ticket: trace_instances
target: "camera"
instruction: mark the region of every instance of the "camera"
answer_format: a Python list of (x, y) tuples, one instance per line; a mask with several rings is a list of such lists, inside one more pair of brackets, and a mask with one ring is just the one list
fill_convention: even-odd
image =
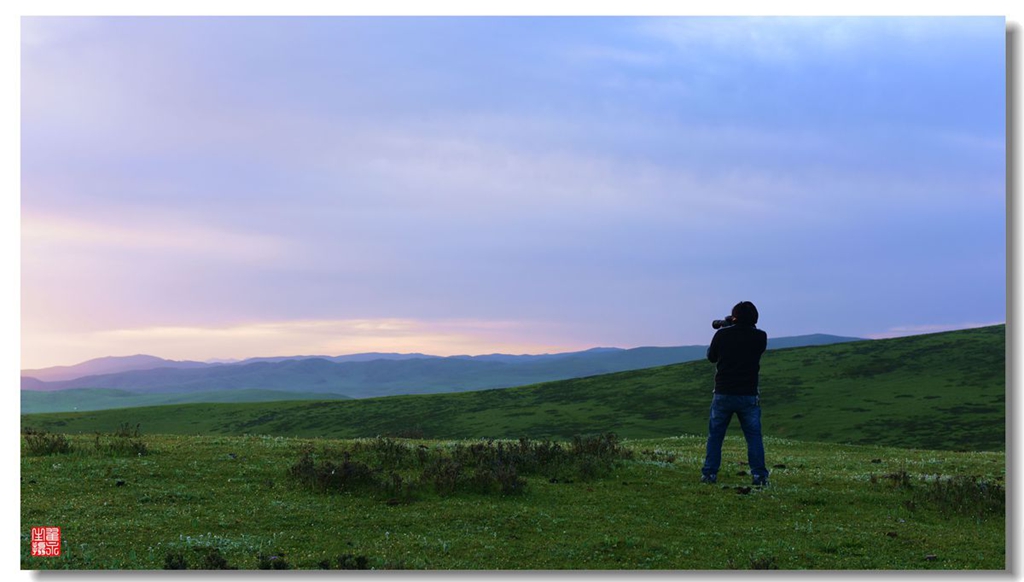
[(730, 315), (721, 320), (716, 320), (712, 321), (712, 327), (715, 329), (719, 329), (724, 327), (728, 327), (734, 325), (736, 321), (734, 317)]

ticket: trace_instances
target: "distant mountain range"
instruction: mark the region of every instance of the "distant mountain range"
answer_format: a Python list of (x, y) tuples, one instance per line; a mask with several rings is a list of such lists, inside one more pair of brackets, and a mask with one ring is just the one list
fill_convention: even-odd
[[(519, 355), (498, 354), (442, 357), (422, 354), (368, 353), (339, 356), (304, 356), (253, 358), (233, 363), (209, 363), (190, 361), (173, 361), (145, 355), (100, 358), (75, 365), (22, 371), (22, 391), (49, 392), (76, 390), (66, 398), (49, 398), (44, 407), (39, 397), (23, 398), (23, 407), (31, 402), (36, 410), (72, 409), (72, 400), (87, 408), (104, 408), (114, 401), (118, 407), (150, 404), (156, 394), (188, 394), (187, 401), (202, 402), (208, 396), (224, 402), (234, 390), (241, 400), (257, 393), (268, 399), (307, 398), (314, 394), (356, 398), (447, 392), (509, 387), (647, 368), (705, 358), (706, 346), (681, 346), (677, 347), (601, 348), (559, 354)], [(815, 334), (771, 339), (769, 349), (832, 344), (859, 340), (855, 338)], [(90, 404), (83, 389), (106, 390), (93, 393), (99, 400)], [(133, 394), (147, 397), (132, 399)]]
[(138, 370), (148, 370), (160, 368), (196, 369), (230, 365), (242, 365), (259, 362), (269, 362), (274, 363), (290, 360), (313, 359), (323, 359), (335, 362), (357, 362), (379, 360), (396, 360), (437, 357), (423, 354), (373, 353), (362, 353), (350, 355), (334, 356), (306, 356), (256, 357), (243, 360), (229, 360), (202, 362), (185, 360), (181, 361), (169, 360), (149, 355), (118, 356), (97, 358), (71, 366), (59, 366), (40, 369), (21, 369), (21, 378), (30, 378), (48, 383), (74, 380), (82, 377), (105, 375)]
[[(164, 367), (181, 368), (202, 368), (211, 365), (202, 362), (188, 361), (174, 361), (148, 355), (132, 355), (134, 356), (96, 358), (85, 362), (70, 366), (59, 366), (40, 369), (21, 369), (22, 378), (30, 378), (46, 382), (66, 381), (83, 377), (117, 373), (134, 370), (144, 370)], [(26, 388), (23, 381), (22, 388)]]

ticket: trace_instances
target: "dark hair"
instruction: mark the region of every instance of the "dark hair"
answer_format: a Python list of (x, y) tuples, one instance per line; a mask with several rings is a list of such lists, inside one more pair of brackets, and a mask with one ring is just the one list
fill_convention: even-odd
[(739, 323), (750, 325), (756, 325), (758, 318), (758, 310), (752, 302), (746, 301), (742, 301), (734, 306), (731, 314), (737, 321)]

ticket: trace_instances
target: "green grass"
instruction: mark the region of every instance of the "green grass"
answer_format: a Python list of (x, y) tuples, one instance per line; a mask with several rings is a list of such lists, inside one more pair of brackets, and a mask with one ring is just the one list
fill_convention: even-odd
[[(553, 483), (544, 475), (528, 475), (526, 491), (513, 495), (462, 493), (444, 496), (426, 491), (400, 503), (389, 503), (386, 496), (364, 491), (325, 493), (289, 478), (288, 471), (306, 448), (352, 448), (353, 442), (261, 436), (142, 435), (147, 454), (135, 455), (94, 447), (94, 435), (71, 435), (71, 453), (30, 456), (23, 439), (21, 494), (22, 569), (160, 569), (175, 558), (194, 566), (216, 558), (243, 570), (274, 563), (315, 570), (323, 562), (389, 569), (740, 569), (772, 567), (783, 569), (1005, 569), (1005, 511), (1000, 504), (956, 510), (931, 484), (935, 475), (977, 476), (997, 492), (1005, 476), (1005, 454), (992, 452), (959, 453), (765, 439), (773, 486), (743, 494), (736, 487), (748, 485), (743, 439), (727, 437), (719, 486), (698, 484), (704, 439), (700, 436), (629, 440), (623, 444), (635, 454), (595, 480)], [(33, 526), (61, 526), (65, 547), (58, 558), (29, 558), (28, 531)], [(407, 441), (408, 446), (440, 450), (455, 444), (447, 441)]]
[(258, 402), (286, 400), (311, 400), (345, 399), (349, 397), (337, 394), (288, 392), (256, 389), (246, 389), (203, 391), (176, 393), (161, 392), (148, 394), (116, 389), (92, 388), (82, 388), (56, 391), (43, 391), (21, 390), (21, 413), (26, 414), (76, 411), (84, 411), (190, 403)]
[[(123, 423), (140, 424), (148, 433), (225, 435), (264, 434), (287, 436), (354, 438), (381, 435), (416, 435), (428, 438), (570, 438), (575, 434), (614, 432), (626, 438), (654, 438), (680, 434), (700, 434), (705, 432), (715, 366), (704, 361), (508, 389), (325, 402), (282, 402), (235, 404), (198, 404), (59, 414), (22, 415), (22, 425), (75, 434), (111, 430)], [(1005, 325), (929, 335), (769, 351), (762, 358), (761, 386), (765, 434), (789, 439), (927, 449), (1000, 451), (1005, 447)]]

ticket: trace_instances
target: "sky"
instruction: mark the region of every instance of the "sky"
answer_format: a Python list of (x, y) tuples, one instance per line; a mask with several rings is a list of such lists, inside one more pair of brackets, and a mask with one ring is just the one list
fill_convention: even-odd
[(647, 17), (24, 17), (21, 22), (21, 367), (27, 369), (137, 353), (191, 360), (388, 351), (437, 354), (539, 353), (594, 348), (707, 344), (711, 325), (741, 299), (755, 302), (770, 337), (816, 333), (878, 338), (1000, 323), (1006, 321), (1005, 21), (998, 17), (833, 18)]

